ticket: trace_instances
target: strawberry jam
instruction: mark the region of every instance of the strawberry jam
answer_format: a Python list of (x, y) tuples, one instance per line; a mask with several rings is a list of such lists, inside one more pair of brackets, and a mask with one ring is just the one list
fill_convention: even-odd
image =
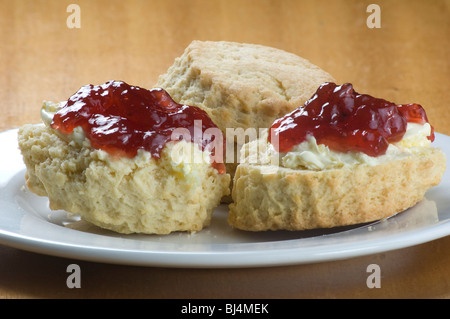
[[(114, 156), (125, 156), (131, 158), (137, 155), (138, 149), (143, 149), (151, 153), (153, 158), (160, 158), (160, 153), (166, 144), (172, 140), (172, 133), (176, 128), (188, 129), (191, 142), (197, 143), (202, 150), (208, 149), (214, 154), (215, 148), (210, 149), (216, 136), (212, 134), (203, 134), (207, 129), (212, 128), (219, 130), (209, 117), (206, 112), (196, 107), (178, 104), (162, 89), (156, 89), (148, 90), (119, 81), (109, 81), (104, 84), (96, 86), (88, 85), (81, 87), (54, 116), (51, 127), (63, 133), (68, 134), (72, 133), (75, 127), (82, 127), (86, 136), (90, 140), (92, 147), (103, 150)], [(223, 161), (213, 161), (212, 166), (222, 173), (226, 171)], [(195, 130), (201, 129), (200, 138)], [(186, 138), (180, 134), (179, 140)], [(221, 134), (219, 138), (224, 138)]]
[[(406, 132), (407, 122), (423, 124), (429, 122), (424, 109), (418, 104), (397, 105), (391, 102), (368, 95), (355, 92), (352, 85), (348, 83), (339, 86), (333, 83), (324, 83), (306, 103), (273, 123), (269, 137), (269, 142), (272, 142), (272, 135), (278, 139), (278, 143), (274, 143), (275, 149), (279, 152), (288, 152), (296, 145), (306, 140), (308, 136), (314, 136), (318, 144), (323, 144), (335, 151), (346, 153), (350, 151), (361, 152), (374, 157), (385, 154), (389, 144), (400, 141)], [(433, 129), (428, 139), (434, 141)]]

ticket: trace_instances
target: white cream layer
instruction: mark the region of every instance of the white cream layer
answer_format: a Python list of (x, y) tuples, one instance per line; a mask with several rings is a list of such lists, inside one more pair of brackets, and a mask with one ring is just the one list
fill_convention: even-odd
[(261, 138), (258, 142), (250, 143), (242, 153), (241, 162), (277, 165), (288, 168), (295, 169), (322, 170), (339, 168), (361, 164), (376, 165), (411, 155), (413, 153), (421, 152), (421, 149), (429, 147), (431, 143), (427, 138), (431, 133), (431, 126), (427, 123), (423, 125), (414, 123), (408, 123), (406, 132), (402, 139), (396, 143), (390, 144), (385, 154), (377, 157), (373, 157), (361, 152), (350, 152), (344, 153), (331, 150), (328, 146), (321, 144), (317, 144), (316, 139), (312, 136), (308, 137), (307, 140), (295, 146), (290, 152), (284, 153), (277, 152), (271, 143), (266, 142), (268, 131)]

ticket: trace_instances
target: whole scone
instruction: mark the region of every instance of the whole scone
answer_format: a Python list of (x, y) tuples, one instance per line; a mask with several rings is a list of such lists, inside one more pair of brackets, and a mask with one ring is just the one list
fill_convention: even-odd
[[(220, 203), (220, 199), (229, 193), (230, 175), (219, 171), (211, 163), (210, 152), (201, 149), (196, 143), (182, 139), (161, 144), (159, 158), (145, 149), (138, 149), (136, 156), (125, 156), (120, 153), (111, 153), (99, 148), (94, 148), (86, 132), (79, 126), (70, 135), (53, 128), (51, 124), (60, 104), (45, 102), (43, 108), (43, 120), (45, 124), (25, 125), (18, 130), (18, 142), (26, 167), (26, 185), (33, 192), (41, 196), (47, 196), (51, 210), (63, 210), (80, 215), (82, 219), (100, 227), (122, 233), (166, 234), (177, 231), (199, 231), (210, 224), (212, 212)], [(97, 114), (89, 120), (98, 119), (106, 126), (94, 128), (107, 137), (108, 130), (115, 131), (116, 117), (111, 121)], [(113, 84), (97, 90), (101, 96), (106, 96), (112, 89)], [(128, 85), (123, 92), (134, 90), (137, 96), (142, 91)], [(131, 138), (126, 134), (119, 137), (125, 140)], [(117, 103), (117, 94), (111, 98)], [(83, 94), (73, 95), (78, 96), (88, 95), (80, 90)], [(157, 133), (148, 131), (148, 136)], [(156, 141), (163, 137), (158, 135)], [(77, 113), (75, 118), (82, 116)], [(125, 123), (120, 128), (124, 130)], [(133, 110), (126, 110), (131, 114)]]
[[(225, 134), (227, 141), (227, 156), (225, 161), (228, 173), (233, 176), (240, 157), (239, 152), (243, 144), (259, 134), (259, 129), (269, 127), (273, 121), (304, 103), (314, 92), (319, 85), (328, 81), (333, 81), (333, 77), (322, 69), (297, 55), (278, 49), (261, 45), (220, 41), (193, 41), (175, 61), (165, 74), (161, 75), (154, 87), (161, 87), (168, 91), (172, 98), (179, 103), (197, 106), (206, 111), (214, 122)], [(249, 131), (237, 131), (234, 129), (255, 129), (253, 136)], [(229, 202), (231, 198), (227, 198), (223, 201)]]
[(261, 45), (220, 41), (193, 41), (175, 61), (165, 74), (161, 75), (155, 86), (164, 88), (179, 103), (197, 106), (205, 110), (210, 116), (214, 123), (225, 133), (227, 128), (268, 128), (274, 120), (282, 116), (305, 102), (315, 91), (320, 84), (333, 80), (331, 75), (305, 59), (291, 53), (278, 49)]

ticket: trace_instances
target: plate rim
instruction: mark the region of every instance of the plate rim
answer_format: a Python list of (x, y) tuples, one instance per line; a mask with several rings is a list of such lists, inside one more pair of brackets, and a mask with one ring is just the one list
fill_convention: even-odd
[[(334, 261), (359, 257), (411, 247), (448, 236), (450, 231), (450, 220), (446, 220), (422, 230), (419, 237), (415, 231), (404, 234), (389, 235), (390, 246), (374, 245), (379, 240), (369, 240), (359, 243), (362, 247), (356, 247), (351, 244), (343, 244), (327, 245), (325, 249), (320, 249), (314, 253), (309, 253), (317, 247), (297, 248), (286, 248), (278, 249), (276, 259), (271, 259), (266, 255), (273, 250), (266, 250), (250, 251), (252, 250), (205, 252), (198, 251), (182, 252), (152, 251), (144, 250), (109, 248), (94, 246), (89, 246), (43, 239), (38, 239), (34, 237), (14, 233), (0, 229), (0, 244), (35, 253), (56, 257), (112, 264), (136, 266), (178, 268), (253, 268), (296, 265)], [(303, 253), (308, 252), (299, 259), (291, 254), (299, 251)], [(289, 241), (299, 242), (303, 239), (293, 239)], [(229, 259), (234, 256), (237, 260)], [(408, 236), (410, 240), (403, 240)], [(341, 249), (350, 247), (354, 249)], [(115, 253), (121, 255), (116, 257)], [(336, 250), (332, 248), (341, 248)]]

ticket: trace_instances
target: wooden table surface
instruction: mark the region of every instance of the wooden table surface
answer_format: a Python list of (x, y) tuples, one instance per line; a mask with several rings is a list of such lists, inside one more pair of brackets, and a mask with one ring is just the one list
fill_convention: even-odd
[[(388, 1), (376, 0), (174, 0), (122, 1), (0, 0), (0, 131), (16, 128), (26, 123), (37, 123), (42, 100), (65, 100), (82, 85), (89, 83), (99, 84), (112, 79), (120, 79), (139, 86), (150, 87), (192, 40), (225, 40), (268, 45), (298, 54), (331, 73), (340, 83), (351, 82), (357, 91), (367, 93), (399, 103), (418, 103), (424, 106), (437, 132), (450, 135), (449, 87), (450, 67), (450, 0), (392, 0)], [(302, 265), (249, 269), (177, 269), (112, 265), (42, 255), (0, 245), (0, 297), (5, 298), (450, 298), (450, 236), (404, 249), (344, 260)], [(66, 285), (67, 265), (77, 263), (81, 270), (81, 288), (69, 289)], [(369, 28), (366, 23), (368, 16), (366, 9), (370, 3), (379, 4), (381, 11), (381, 28)], [(381, 288), (368, 288), (366, 282), (368, 276), (367, 267), (370, 263), (379, 265), (381, 272)], [(69, 28), (67, 8), (72, 2), (80, 6), (80, 28)]]

